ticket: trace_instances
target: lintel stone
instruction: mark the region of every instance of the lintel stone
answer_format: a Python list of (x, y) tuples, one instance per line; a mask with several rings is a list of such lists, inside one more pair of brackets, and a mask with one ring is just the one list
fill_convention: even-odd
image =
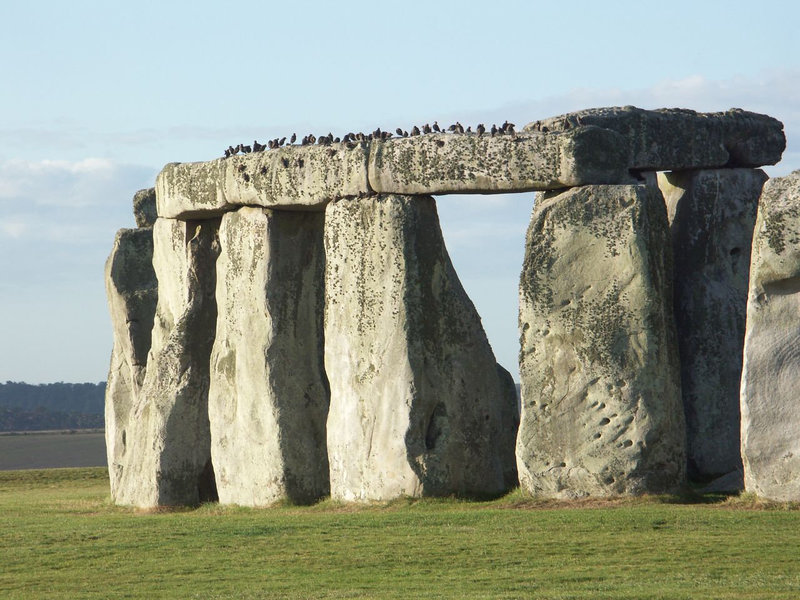
[(595, 126), (617, 131), (626, 138), (631, 169), (659, 171), (724, 167), (756, 167), (775, 164), (780, 161), (786, 142), (782, 122), (769, 116), (737, 109), (713, 113), (700, 113), (686, 109), (668, 109), (646, 110), (632, 106), (586, 109), (527, 124), (522, 131), (566, 131), (585, 126)]
[(593, 183), (600, 184), (626, 183), (630, 181), (623, 138), (615, 132), (593, 127), (586, 127), (567, 132), (491, 135), (435, 133), (412, 137), (373, 141), (370, 148), (369, 181), (371, 187), (376, 193), (419, 195), (458, 193), (500, 193), (557, 189)]
[(329, 146), (286, 146), (276, 149), (195, 163), (172, 163), (165, 166), (156, 179), (156, 191), (159, 216), (163, 218), (210, 218), (244, 205), (291, 210), (322, 211), (329, 201), (338, 198), (362, 195), (368, 193), (367, 176), (367, 161), (369, 150), (367, 141), (354, 144), (337, 144)]

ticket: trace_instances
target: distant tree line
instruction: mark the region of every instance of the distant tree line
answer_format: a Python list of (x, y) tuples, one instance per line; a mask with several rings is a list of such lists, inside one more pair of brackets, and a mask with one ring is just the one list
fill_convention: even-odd
[(39, 430), (103, 428), (105, 383), (55, 383), (34, 385), (20, 382), (7, 381), (4, 385), (0, 383), (0, 431), (24, 431)]

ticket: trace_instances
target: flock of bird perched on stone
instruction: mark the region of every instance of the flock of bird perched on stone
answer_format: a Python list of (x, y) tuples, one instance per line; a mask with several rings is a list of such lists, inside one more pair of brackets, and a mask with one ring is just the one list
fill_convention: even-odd
[[(494, 123), (488, 131), (483, 123), (478, 124), (474, 132), (470, 126), (465, 129), (458, 121), (445, 129), (440, 127), (436, 121), (431, 125), (427, 123), (421, 127), (414, 125), (409, 132), (398, 127), (395, 131), (397, 136), (405, 138), (432, 133), (442, 133), (475, 134), (479, 137), (488, 132), (491, 137), (498, 135), (515, 135), (514, 124), (506, 121), (499, 127)], [(331, 133), (317, 137), (312, 134), (308, 134), (302, 138), (299, 145), (303, 146), (316, 144), (326, 146), (336, 143), (343, 143), (353, 148), (357, 142), (377, 139), (384, 140), (393, 137), (394, 133), (383, 131), (379, 128), (370, 134), (358, 133), (348, 133), (343, 137), (334, 137)], [(281, 147), (287, 143), (287, 137), (273, 139), (264, 144), (254, 141), (252, 145), (239, 144), (235, 146), (229, 146), (224, 152), (224, 159), (242, 153), (260, 152)], [(294, 132), (288, 140), (289, 145), (295, 144), (298, 136)]]

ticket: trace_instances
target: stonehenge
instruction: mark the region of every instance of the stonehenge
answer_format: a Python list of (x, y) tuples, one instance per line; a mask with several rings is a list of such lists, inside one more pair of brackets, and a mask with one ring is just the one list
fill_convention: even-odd
[[(429, 496), (493, 497), (518, 486), (531, 495), (561, 498), (674, 492), (688, 483), (746, 489), (775, 499), (800, 499), (800, 465), (795, 462), (798, 414), (789, 400), (800, 384), (795, 366), (797, 231), (800, 175), (770, 181), (758, 167), (779, 162), (786, 143), (780, 121), (737, 109), (719, 113), (617, 107), (581, 111), (524, 125), (425, 126), (389, 133), (308, 136), (228, 147), (223, 157), (200, 163), (170, 163), (133, 199), (137, 229), (119, 231), (105, 269), (114, 338), (106, 401), (106, 433), (113, 502), (145, 508), (215, 501), (248, 506), (333, 500), (359, 502)], [(437, 217), (435, 195), (535, 192), (519, 286), (520, 400), (509, 372), (497, 363), (478, 316), (450, 261)]]

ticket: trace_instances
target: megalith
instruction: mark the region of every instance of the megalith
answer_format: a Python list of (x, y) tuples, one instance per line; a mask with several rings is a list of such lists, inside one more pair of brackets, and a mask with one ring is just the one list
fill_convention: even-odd
[(106, 388), (105, 411), (105, 427), (107, 458), (112, 496), (116, 495), (122, 471), (126, 462), (126, 450), (130, 434), (130, 419), (133, 406), (143, 383), (151, 341), (151, 335), (157, 299), (157, 283), (152, 264), (153, 248), (152, 228), (121, 229), (117, 234), (109, 257), (105, 266), (105, 282), (113, 334), (113, 346)]
[(779, 501), (800, 501), (800, 354), (800, 170), (788, 176), (767, 180), (761, 195), (753, 237), (741, 390), (741, 444), (745, 489), (760, 496)]
[(214, 296), (219, 220), (182, 221), (159, 218), (153, 226), (153, 266), (158, 282), (158, 298), (145, 377), (131, 413), (125, 463), (113, 498), (117, 503), (144, 507), (189, 504), (216, 498), (211, 460), (208, 412), (209, 359), (215, 331), (216, 307)]
[(444, 245), (433, 197), (388, 195), (330, 202), (325, 212), (325, 365), (331, 392), (327, 431), (332, 498), (342, 500), (383, 500), (401, 496), (474, 495), (497, 494), (507, 489), (508, 466), (516, 432), (507, 428), (508, 413), (516, 408), (516, 395), (501, 381), (493, 355), (476, 310), (460, 284)]
[(578, 128), (592, 126), (609, 129), (621, 135), (624, 140), (620, 145), (623, 152), (627, 151), (629, 168), (638, 171), (655, 171), (701, 169), (725, 167), (756, 167), (779, 163), (786, 144), (782, 123), (770, 116), (737, 109), (712, 113), (700, 113), (687, 109), (670, 108), (647, 110), (631, 106), (587, 109), (534, 122), (523, 127), (526, 132), (539, 131), (543, 132), (572, 131)]
[(682, 399), (686, 419), (688, 476), (699, 481), (708, 481), (741, 469), (739, 391), (741, 374), (752, 235), (760, 193), (767, 176), (763, 171), (750, 169), (716, 169), (665, 173), (658, 174), (658, 184), (665, 198), (671, 228), (674, 262), (674, 308), (681, 366)]
[(618, 186), (588, 186), (537, 195), (528, 231), (520, 288), (520, 331), (521, 419), (516, 451), (521, 488), (533, 494), (548, 497), (606, 496), (671, 490), (682, 483), (685, 472), (685, 428), (681, 405), (678, 358), (672, 310), (672, 274), (667, 217), (663, 199), (656, 186), (622, 185)]
[(285, 499), (301, 503), (312, 502), (330, 493), (325, 427), (330, 396), (323, 361), (324, 252), (323, 247), (324, 213), (276, 211), (248, 206), (222, 216), (216, 290), (218, 312), (215, 341), (211, 357), (209, 404), (213, 461), (219, 497), (221, 503), (258, 506)]

